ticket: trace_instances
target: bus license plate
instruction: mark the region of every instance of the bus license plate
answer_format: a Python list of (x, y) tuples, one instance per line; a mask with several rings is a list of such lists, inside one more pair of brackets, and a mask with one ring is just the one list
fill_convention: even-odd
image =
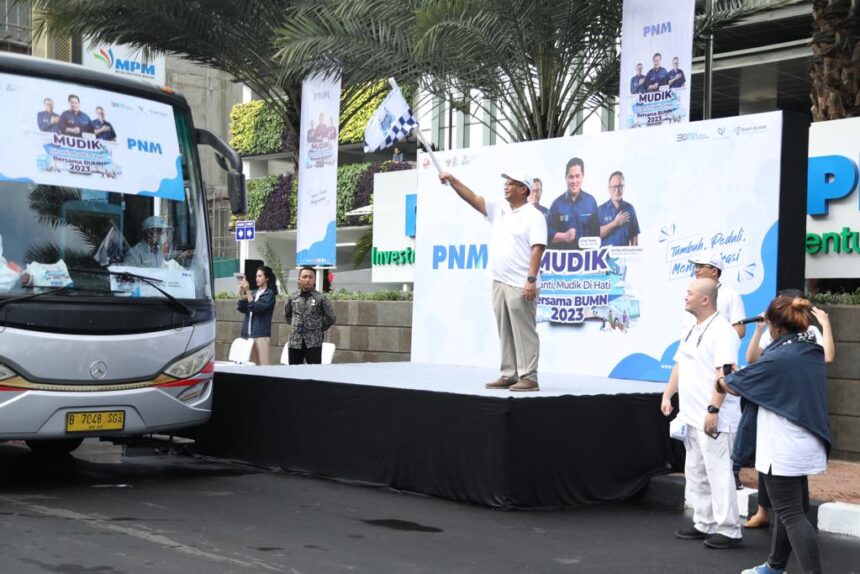
[(125, 412), (121, 410), (119, 411), (102, 411), (72, 412), (67, 414), (66, 423), (66, 432), (85, 432), (109, 430), (124, 430)]

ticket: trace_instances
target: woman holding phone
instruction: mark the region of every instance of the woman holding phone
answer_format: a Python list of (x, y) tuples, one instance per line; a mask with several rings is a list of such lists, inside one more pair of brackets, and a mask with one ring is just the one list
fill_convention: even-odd
[(755, 467), (763, 475), (775, 513), (771, 552), (766, 562), (752, 569), (744, 570), (744, 574), (783, 574), (793, 550), (803, 573), (821, 573), (821, 563), (815, 530), (805, 514), (809, 503), (804, 504), (803, 486), (806, 476), (823, 473), (830, 448), (824, 351), (806, 334), (810, 323), (811, 303), (803, 298), (780, 295), (770, 303), (765, 315), (773, 341), (755, 362), (741, 370), (718, 379), (719, 389), (743, 397), (746, 403), (736, 439), (735, 452), (746, 453), (754, 451)]
[(258, 365), (268, 365), (272, 317), (277, 291), (277, 283), (272, 269), (264, 265), (257, 269), (255, 277), (256, 289), (251, 290), (246, 278), (242, 277), (240, 281), (237, 310), (244, 314), (241, 337), (253, 339), (254, 343), (251, 354), (250, 360)]

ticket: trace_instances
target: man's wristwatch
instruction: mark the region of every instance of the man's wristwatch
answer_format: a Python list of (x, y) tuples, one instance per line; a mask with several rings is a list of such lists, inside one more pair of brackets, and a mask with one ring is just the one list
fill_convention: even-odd
[(711, 414), (714, 414), (719, 413), (720, 409), (719, 408), (712, 405), (708, 405), (707, 408), (707, 412)]
[(529, 275), (526, 280), (530, 283), (535, 283), (537, 278), (534, 276)]

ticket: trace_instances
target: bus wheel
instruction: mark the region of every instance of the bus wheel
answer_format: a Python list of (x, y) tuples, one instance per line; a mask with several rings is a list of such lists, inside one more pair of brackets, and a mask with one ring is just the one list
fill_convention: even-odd
[(84, 438), (71, 438), (69, 439), (29, 440), (25, 441), (28, 447), (34, 452), (38, 454), (51, 455), (62, 455), (69, 454), (80, 446)]

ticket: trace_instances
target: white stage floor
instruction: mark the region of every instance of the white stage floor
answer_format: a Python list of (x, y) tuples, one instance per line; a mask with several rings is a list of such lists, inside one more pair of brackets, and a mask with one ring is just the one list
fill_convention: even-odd
[(523, 393), (504, 390), (487, 390), (484, 385), (498, 377), (498, 370), (463, 366), (396, 362), (391, 363), (343, 363), (323, 365), (299, 365), (251, 366), (216, 364), (216, 372), (253, 375), (276, 378), (301, 379), (392, 388), (441, 392), (477, 396), (508, 397), (518, 399), (556, 397), (566, 395), (582, 396), (645, 393), (662, 393), (665, 383), (647, 382), (582, 375), (547, 373), (540, 375), (540, 391)]

